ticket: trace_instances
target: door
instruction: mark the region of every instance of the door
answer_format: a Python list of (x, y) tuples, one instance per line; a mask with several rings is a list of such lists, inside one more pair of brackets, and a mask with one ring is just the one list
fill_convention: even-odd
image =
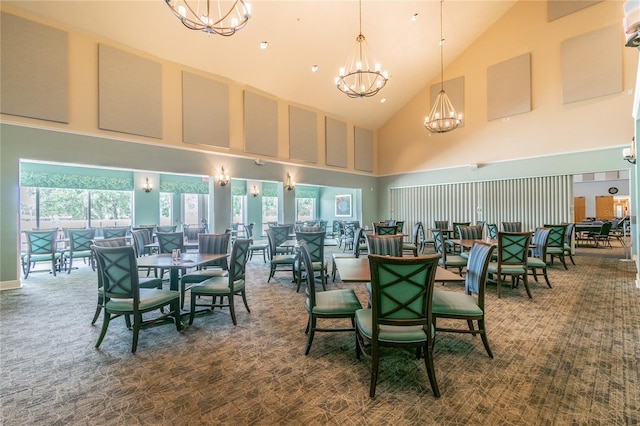
[(601, 219), (609, 220), (615, 217), (614, 205), (614, 201), (613, 196), (596, 196), (596, 218)]
[(578, 223), (582, 221), (586, 218), (586, 201), (585, 197), (574, 197), (574, 223)]

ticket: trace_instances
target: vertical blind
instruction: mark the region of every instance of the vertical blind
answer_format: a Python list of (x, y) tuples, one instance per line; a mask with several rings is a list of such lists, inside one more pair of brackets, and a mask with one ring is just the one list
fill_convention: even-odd
[(573, 221), (573, 177), (569, 175), (539, 177), (492, 181), (398, 188), (392, 188), (390, 194), (390, 205), (392, 218), (405, 221), (405, 229), (410, 229), (418, 221), (422, 222), (426, 230), (434, 227), (434, 220), (448, 220), (450, 227), (452, 222), (470, 222), (483, 221), (497, 224), (501, 230), (501, 222), (514, 221), (522, 222), (523, 230), (532, 230), (545, 224), (552, 224)]

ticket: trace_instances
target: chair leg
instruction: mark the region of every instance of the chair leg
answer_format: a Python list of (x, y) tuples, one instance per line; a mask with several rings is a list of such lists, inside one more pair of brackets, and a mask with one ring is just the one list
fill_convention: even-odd
[(180, 308), (179, 302), (177, 301), (173, 301), (170, 308), (173, 312), (173, 315), (174, 321), (176, 325), (176, 330), (179, 331), (183, 330), (184, 327), (181, 321)]
[(133, 331), (132, 344), (132, 348), (131, 353), (136, 353), (139, 334), (140, 326), (141, 326), (142, 318), (141, 314), (135, 314), (134, 316)]
[(483, 318), (482, 320), (478, 320), (478, 326), (480, 330), (480, 334), (482, 339), (483, 344), (490, 358), (493, 358), (493, 355), (489, 345), (487, 336), (486, 335), (486, 329), (485, 324)]
[(235, 327), (237, 324), (237, 322), (235, 314), (234, 302), (233, 298), (233, 294), (232, 293), (228, 295), (228, 297), (230, 312), (233, 324), (234, 324)]
[(316, 319), (314, 315), (313, 314), (309, 314), (309, 320), (307, 328), (308, 332), (307, 335), (307, 343), (306, 345), (304, 355), (308, 355), (309, 352), (313, 341), (316, 324)]
[(552, 288), (552, 286), (549, 280), (547, 272), (547, 267), (543, 268), (543, 275), (547, 284), (549, 288)]
[(370, 391), (370, 397), (374, 399), (376, 389), (377, 379), (379, 364), (379, 350), (377, 344), (373, 343), (371, 347), (371, 364), (372, 362), (371, 368)]
[(91, 325), (94, 325), (98, 318), (102, 309), (102, 305), (101, 301), (99, 301), (93, 318), (91, 322)]
[(106, 334), (111, 316), (111, 314), (105, 311), (104, 315), (103, 316), (103, 323), (100, 335), (96, 344), (95, 347), (98, 348), (103, 340)]
[(433, 361), (433, 353), (432, 346), (427, 343), (424, 349), (425, 353), (424, 357), (425, 365), (430, 383), (435, 397), (438, 398), (440, 397), (440, 393), (437, 382), (435, 372), (435, 367)]
[(532, 299), (532, 295), (530, 291), (528, 283), (527, 274), (524, 274), (522, 277), (523, 282), (527, 293), (530, 299), (531, 297)]
[(193, 323), (195, 313), (196, 303), (196, 298), (193, 294), (191, 295), (190, 306), (189, 325), (192, 325)]
[(246, 295), (246, 291), (244, 290), (242, 290), (241, 295), (246, 309), (249, 313), (251, 312), (247, 302)]

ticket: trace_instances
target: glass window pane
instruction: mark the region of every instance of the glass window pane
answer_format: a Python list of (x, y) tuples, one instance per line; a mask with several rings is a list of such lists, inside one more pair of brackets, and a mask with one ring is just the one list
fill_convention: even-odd
[(91, 227), (124, 227), (132, 225), (132, 191), (91, 191)]
[(296, 198), (296, 221), (310, 221), (315, 219), (315, 198)]
[(160, 193), (159, 197), (160, 211), (160, 226), (171, 226), (173, 221), (172, 220), (172, 203), (173, 197), (171, 193)]
[(262, 217), (263, 229), (266, 229), (266, 225), (270, 222), (278, 222), (278, 197), (268, 197), (262, 196)]
[(242, 195), (233, 195), (232, 198), (232, 223), (245, 223), (245, 210), (246, 196)]
[(88, 190), (75, 189), (40, 188), (39, 191), (40, 196), (39, 201), (39, 212), (40, 216), (39, 225), (40, 229), (59, 228), (83, 228), (89, 226), (88, 215)]

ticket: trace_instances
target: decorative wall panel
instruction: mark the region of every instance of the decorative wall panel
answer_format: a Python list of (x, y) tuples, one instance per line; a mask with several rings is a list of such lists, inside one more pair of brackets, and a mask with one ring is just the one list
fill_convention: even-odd
[(361, 171), (374, 172), (373, 159), (373, 151), (374, 147), (373, 142), (373, 132), (367, 129), (355, 127), (354, 132), (355, 158), (355, 169)]
[(487, 119), (492, 120), (523, 113), (531, 111), (531, 54), (527, 53), (501, 63), (490, 66), (487, 70)]
[(245, 90), (244, 93), (244, 120), (245, 142), (245, 152), (273, 157), (277, 157), (278, 153), (278, 126), (277, 101)]
[(225, 148), (229, 148), (230, 144), (229, 93), (229, 85), (183, 71), (182, 76), (183, 91), (182, 95), (183, 105), (183, 142), (193, 144), (201, 144)]
[(305, 161), (311, 163), (317, 163), (317, 155), (318, 151), (317, 140), (317, 113), (292, 106), (289, 106), (289, 153), (290, 159)]
[(346, 123), (327, 117), (325, 123), (326, 130), (326, 164), (328, 165), (346, 168), (348, 164), (347, 151), (347, 127)]

